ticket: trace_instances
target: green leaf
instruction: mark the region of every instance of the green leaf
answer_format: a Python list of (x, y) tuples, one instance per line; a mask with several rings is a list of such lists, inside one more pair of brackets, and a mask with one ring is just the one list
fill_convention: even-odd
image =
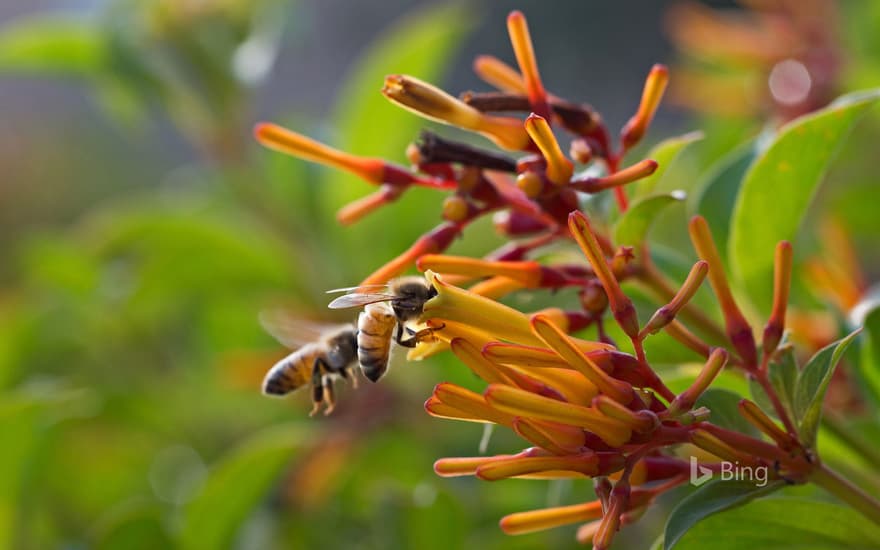
[(105, 43), (99, 31), (93, 24), (80, 20), (55, 16), (36, 16), (15, 21), (0, 30), (0, 72), (11, 72), (92, 75), (102, 70), (106, 65), (108, 54)]
[(715, 550), (775, 550), (781, 548), (796, 548), (800, 550), (839, 550), (876, 548), (880, 537), (880, 528), (851, 509), (828, 502), (790, 497), (774, 497), (754, 501), (747, 505), (707, 519), (694, 526), (675, 545), (676, 550), (693, 550), (711, 548)]
[(728, 242), (730, 222), (733, 209), (743, 178), (756, 155), (756, 145), (754, 140), (750, 140), (729, 153), (715, 164), (699, 185), (696, 193), (691, 197), (693, 201), (693, 211), (701, 215), (707, 220), (714, 239), (723, 256)]
[[(679, 155), (691, 144), (704, 138), (702, 132), (696, 131), (679, 136), (669, 138), (656, 145), (650, 150), (645, 158), (652, 159), (658, 163), (657, 170), (650, 176), (635, 183), (635, 189), (634, 198), (638, 199), (649, 195), (658, 190), (664, 190), (669, 187), (661, 184), (666, 182), (664, 176), (670, 173), (670, 169), (675, 165)], [(671, 183), (670, 190), (679, 187), (680, 183)]]
[(795, 416), (799, 424), (798, 428), (801, 441), (810, 446), (814, 445), (819, 424), (825, 394), (836, 367), (842, 355), (861, 329), (859, 329), (842, 339), (827, 346), (816, 353), (809, 361), (798, 375), (794, 393), (794, 404)]
[(755, 428), (745, 420), (739, 412), (738, 405), (743, 397), (729, 390), (717, 388), (708, 388), (695, 403), (695, 407), (705, 406), (711, 410), (710, 420), (713, 424), (742, 433), (757, 435)]
[(774, 142), (755, 160), (745, 177), (733, 212), (729, 249), (731, 268), (736, 280), (745, 290), (756, 306), (763, 311), (770, 310), (774, 249), (779, 240), (793, 240), (825, 171), (853, 125), (880, 96), (880, 90), (845, 95), (824, 109), (797, 119), (781, 129)]
[(180, 547), (185, 550), (216, 549), (229, 548), (239, 528), (275, 483), (292, 458), (295, 450), (306, 435), (302, 430), (291, 427), (275, 427), (258, 434), (227, 454), (212, 470), (201, 491), (186, 507), (180, 539)]
[[(674, 547), (681, 548), (676, 544), (696, 525), (713, 514), (743, 505), (753, 499), (767, 494), (784, 486), (784, 481), (778, 480), (768, 483), (762, 487), (758, 487), (749, 480), (729, 480), (713, 479), (686, 497), (674, 508), (666, 522), (664, 537), (664, 550), (668, 550)], [(720, 517), (727, 516), (723, 513)]]
[(662, 210), (671, 204), (685, 200), (687, 195), (682, 191), (672, 191), (674, 192), (645, 197), (634, 201), (630, 207), (621, 217), (614, 226), (614, 242), (618, 245), (638, 245), (642, 243), (651, 225)]
[[(859, 317), (852, 322), (863, 325), (865, 333), (860, 351), (859, 366), (858, 373), (863, 391), (876, 407), (880, 407), (880, 307), (875, 303), (868, 304), (864, 302), (852, 309), (850, 317)], [(865, 308), (856, 315), (857, 310), (862, 304)]]

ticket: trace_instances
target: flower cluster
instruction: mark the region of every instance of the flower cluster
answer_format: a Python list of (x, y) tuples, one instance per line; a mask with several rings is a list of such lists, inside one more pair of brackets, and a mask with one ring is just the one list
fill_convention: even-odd
[(672, 43), (684, 54), (685, 60), (675, 71), (676, 84), (671, 91), (672, 101), (694, 109), (725, 115), (747, 115), (769, 111), (785, 121), (826, 106), (835, 96), (842, 71), (841, 39), (837, 27), (839, 6), (833, 0), (752, 2), (742, 2), (747, 9), (741, 11), (713, 9), (694, 1), (687, 0), (676, 3), (668, 12), (667, 25)]
[[(667, 85), (667, 70), (657, 65), (649, 72), (637, 112), (614, 139), (599, 114), (590, 107), (554, 96), (543, 86), (525, 19), (515, 11), (506, 20), (518, 66), (517, 70), (491, 56), (480, 56), (475, 63), (476, 73), (499, 91), (463, 93), (459, 99), (419, 79), (397, 74), (387, 77), (382, 93), (391, 101), (423, 117), (478, 133), (507, 153), (486, 150), (426, 133), (407, 150), (412, 170), (378, 159), (353, 156), (267, 122), (256, 127), (257, 138), (268, 147), (354, 173), (380, 189), (339, 211), (340, 222), (350, 223), (397, 198), (414, 185), (448, 192), (443, 209), (444, 222), (363, 281), (364, 285), (384, 283), (416, 265), (436, 290), (419, 321), (434, 331), (435, 341), (422, 343), (409, 354), (413, 360), (449, 349), (487, 385), (481, 394), (446, 382), (437, 386), (424, 407), (434, 416), (507, 426), (527, 442), (528, 447), (516, 454), (440, 459), (434, 469), (442, 476), (474, 475), (487, 481), (509, 478), (593, 478), (597, 499), (588, 503), (512, 514), (501, 520), (501, 528), (514, 535), (579, 522), (578, 539), (606, 549), (621, 526), (636, 520), (658, 495), (686, 481), (689, 463), (676, 453), (683, 443), (699, 448), (705, 468), (720, 469), (722, 460), (768, 469), (773, 477), (791, 482), (804, 482), (817, 463), (809, 448), (801, 443), (790, 414), (770, 380), (771, 371), (789, 349), (783, 338), (792, 265), (792, 247), (783, 241), (777, 248), (773, 307), (758, 348), (752, 328), (735, 301), (706, 221), (698, 216), (690, 221), (690, 235), (699, 259), (678, 289), (652, 262), (645, 242), (620, 242), (581, 209), (584, 196), (613, 191), (619, 214), (628, 211), (630, 198), (623, 186), (652, 174), (658, 165), (650, 158), (622, 167), (623, 156), (644, 137)], [(764, 435), (761, 439), (712, 424), (710, 411), (697, 401), (724, 367), (740, 369), (764, 388), (780, 425), (754, 402), (744, 399), (738, 404), (742, 417)], [(660, 330), (705, 359), (703, 369), (686, 391), (673, 393), (651, 366), (644, 344)], [(471, 221), (494, 211), (496, 226), (511, 242), (481, 259), (442, 254)], [(570, 309), (552, 308), (526, 315), (497, 301), (525, 288), (529, 291), (575, 289), (577, 298)], [(654, 294), (661, 307), (643, 324), (630, 297), (620, 287), (625, 280), (640, 283)], [(690, 301), (707, 278), (717, 298), (724, 325)], [(580, 250), (585, 258), (538, 262), (536, 252), (552, 242)], [(618, 345), (606, 333), (604, 322), (610, 317), (630, 342)], [(569, 155), (565, 155), (553, 128), (572, 134)], [(595, 342), (571, 335), (591, 325), (597, 329)]]

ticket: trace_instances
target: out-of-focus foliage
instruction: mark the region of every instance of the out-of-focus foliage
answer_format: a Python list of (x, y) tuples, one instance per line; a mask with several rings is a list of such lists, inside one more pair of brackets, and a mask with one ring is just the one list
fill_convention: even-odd
[[(416, 189), (399, 202), (352, 227), (338, 228), (333, 217), (340, 204), (369, 191), (363, 183), (255, 148), (249, 137), (255, 90), (275, 64), (285, 25), (301, 8), (280, 0), (117, 0), (86, 17), (46, 14), (11, 22), (0, 31), (0, 76), (75, 79), (113, 122), (142, 137), (110, 144), (84, 131), (35, 134), (47, 172), (14, 171), (10, 177), (27, 177), (24, 203), (49, 202), (42, 215), (58, 218), (37, 228), (26, 220), (5, 223), (0, 277), (0, 548), (465, 548), (561, 547), (574, 539), (569, 529), (509, 539), (495, 525), (503, 514), (550, 504), (582, 501), (592, 490), (588, 483), (511, 482), (495, 484), (435, 478), (430, 466), (437, 457), (474, 454), (481, 428), (440, 422), (421, 414), (421, 405), (438, 379), (469, 385), (471, 377), (447, 357), (408, 366), (399, 361), (382, 385), (342, 390), (339, 413), (328, 419), (308, 419), (305, 395), (278, 402), (257, 393), (264, 371), (285, 352), (257, 325), (259, 310), (282, 303), (309, 317), (328, 320), (324, 289), (352, 284), (400, 251), (438, 220), (439, 205), (429, 190)], [(312, 134), (351, 152), (402, 160), (404, 148), (417, 134), (421, 121), (387, 104), (377, 91), (386, 72), (408, 73), (432, 82), (442, 80), (463, 39), (481, 23), (468, 8), (442, 5), (407, 14), (391, 22), (340, 83), (330, 124), (320, 126), (294, 105), (285, 118), (315, 125)], [(688, 200), (660, 199), (651, 235), (658, 264), (686, 273), (688, 263), (681, 253), (687, 212), (703, 212), (721, 244), (728, 242), (733, 197), (756, 152), (757, 119), (714, 119), (699, 125), (706, 137), (693, 143), (691, 133), (661, 145), (668, 164), (643, 195), (687, 189)], [(871, 151), (877, 134), (876, 112), (844, 142), (839, 156), (797, 234), (799, 255), (811, 256), (817, 218), (837, 214), (862, 248), (880, 235)], [(874, 2), (845, 3), (846, 88), (878, 86), (880, 45), (873, 43), (880, 10)], [(823, 457), (871, 486), (878, 486), (851, 441), (875, 441), (880, 428), (873, 422), (849, 420), (820, 430)], [(844, 357), (851, 380), (863, 376), (873, 394), (862, 406), (876, 414), (879, 395), (877, 314), (871, 313), (861, 351)], [(158, 112), (200, 157), (185, 167), (137, 147), (144, 135), (161, 135), (151, 118)], [(692, 357), (661, 348), (659, 336), (654, 353), (685, 386), (693, 379)], [(645, 547), (646, 533), (659, 533), (663, 517), (650, 516), (619, 540), (620, 548)], [(461, 247), (482, 254), (496, 242), (487, 223), (469, 228)], [(797, 302), (820, 308), (820, 300), (803, 281), (796, 281)], [(747, 396), (742, 378), (721, 376), (717, 385)], [(513, 436), (495, 435), (490, 448), (500, 453), (512, 449)], [(863, 269), (872, 274), (880, 257), (865, 249)], [(738, 514), (753, 517), (779, 513), (746, 506)], [(697, 545), (709, 522), (682, 540)], [(64, 177), (70, 180), (55, 198), (50, 185)], [(846, 313), (840, 311), (831, 328), (843, 333)], [(128, 175), (151, 180), (149, 185), (125, 184)], [(101, 198), (88, 206), (74, 200), (79, 195)], [(861, 355), (860, 374), (850, 368)]]

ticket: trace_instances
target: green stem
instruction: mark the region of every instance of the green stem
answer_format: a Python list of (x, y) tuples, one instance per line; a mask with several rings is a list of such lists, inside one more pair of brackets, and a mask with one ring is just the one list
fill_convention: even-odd
[(823, 488), (851, 506), (876, 524), (880, 525), (880, 501), (865, 492), (832, 470), (824, 464), (820, 464), (813, 471), (810, 478), (812, 482)]

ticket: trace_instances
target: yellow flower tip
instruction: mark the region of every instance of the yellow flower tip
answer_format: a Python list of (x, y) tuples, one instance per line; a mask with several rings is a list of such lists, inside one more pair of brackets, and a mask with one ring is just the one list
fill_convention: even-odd
[(547, 164), (546, 170), (547, 178), (554, 184), (559, 186), (568, 184), (573, 173), (573, 164), (564, 155), (555, 136), (546, 119), (533, 113), (526, 118), (525, 125), (526, 131), (541, 152)]
[(570, 472), (572, 477), (593, 477), (598, 471), (597, 466), (598, 460), (595, 454), (591, 452), (576, 455), (558, 456), (518, 457), (504, 458), (488, 462), (481, 465), (476, 469), (476, 477), (488, 481), (494, 481), (544, 472), (554, 472), (559, 471)]
[(550, 111), (547, 101), (547, 95), (540, 77), (533, 46), (525, 16), (519, 11), (512, 11), (507, 18), (507, 27), (513, 49), (521, 72), (532, 109), (546, 117), (550, 117)]
[(442, 216), (445, 220), (456, 223), (464, 221), (473, 216), (476, 210), (475, 206), (462, 196), (456, 195), (450, 195), (444, 199), (442, 206)]
[(609, 267), (602, 249), (593, 230), (586, 216), (581, 211), (572, 211), (569, 216), (569, 230), (589, 261), (597, 277), (605, 290), (611, 305), (612, 314), (625, 333), (631, 338), (637, 338), (639, 331), (639, 324), (635, 309), (630, 299), (623, 293), (617, 280)]
[(651, 159), (645, 159), (633, 165), (625, 168), (613, 174), (602, 177), (589, 177), (572, 181), (572, 186), (580, 191), (588, 193), (596, 193), (628, 184), (651, 175), (656, 171), (659, 166), (657, 162)]
[(533, 171), (529, 170), (517, 175), (516, 182), (516, 186), (529, 198), (534, 199), (541, 195), (544, 189), (544, 182), (540, 175)]
[(593, 409), (545, 397), (517, 388), (499, 384), (490, 384), (484, 393), (486, 401), (493, 407), (510, 415), (549, 421), (583, 428), (594, 433), (610, 446), (619, 446), (628, 441), (632, 434), (631, 429), (622, 422), (609, 418)]
[(603, 393), (623, 404), (629, 404), (635, 396), (631, 384), (612, 378), (581, 350), (576, 343), (547, 317), (539, 314), (532, 317), (530, 323), (533, 331), (545, 344), (557, 353), (573, 368), (580, 372)]
[(435, 388), (433, 394), (437, 401), (464, 413), (470, 418), (481, 419), (503, 425), (512, 426), (513, 416), (499, 410), (487, 402), (484, 396), (450, 383), (440, 383)]
[(494, 56), (486, 55), (480, 55), (475, 58), (473, 68), (476, 74), (484, 81), (502, 91), (513, 93), (526, 93), (526, 86), (520, 73), (516, 70)]
[(498, 456), (470, 457), (442, 458), (435, 461), (433, 468), (437, 475), (443, 477), (457, 477), (476, 474), (478, 468), (483, 465), (496, 461), (504, 459), (512, 458), (517, 455), (500, 455)]
[(641, 100), (636, 114), (626, 124), (621, 133), (622, 141), (625, 148), (629, 149), (641, 140), (650, 125), (662, 98), (668, 83), (668, 70), (666, 66), (657, 64), (652, 67), (644, 86)]
[(394, 103), (422, 117), (442, 123), (458, 126), (482, 134), (504, 149), (515, 150), (522, 150), (530, 147), (531, 141), (518, 119), (509, 117), (502, 117), (486, 115), (447, 93), (432, 85), (410, 76), (400, 75), (388, 75), (382, 90), (383, 95)]
[(688, 276), (682, 286), (670, 302), (666, 305), (658, 309), (642, 330), (641, 336), (648, 334), (654, 334), (674, 320), (676, 316), (680, 311), (694, 296), (707, 275), (709, 264), (703, 260), (699, 260), (692, 268)]
[(781, 339), (785, 326), (785, 319), (790, 289), (793, 264), (793, 252), (791, 244), (787, 241), (781, 241), (777, 246), (775, 254), (774, 277), (774, 287), (773, 304), (770, 317), (764, 331), (763, 339), (764, 355), (772, 354), (776, 349)]
[(700, 373), (690, 387), (676, 397), (670, 405), (668, 412), (672, 416), (689, 411), (693, 405), (711, 384), (728, 361), (728, 354), (726, 350), (722, 348), (716, 348), (712, 352)]
[(510, 514), (500, 520), (499, 525), (503, 532), (509, 535), (519, 535), (553, 528), (561, 526), (600, 518), (602, 514), (602, 506), (600, 501), (596, 500), (586, 503)]
[(351, 172), (372, 183), (382, 183), (385, 175), (385, 164), (383, 160), (356, 156), (338, 150), (307, 137), (272, 123), (258, 123), (254, 129), (254, 135), (261, 144), (269, 148), (300, 158)]

